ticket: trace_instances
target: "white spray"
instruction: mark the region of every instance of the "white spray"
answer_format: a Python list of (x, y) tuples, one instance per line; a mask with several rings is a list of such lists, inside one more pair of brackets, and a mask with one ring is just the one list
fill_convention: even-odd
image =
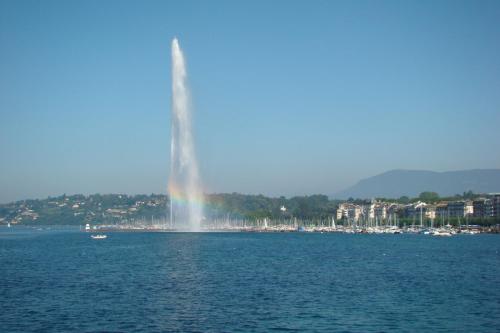
[(189, 91), (187, 84), (187, 76), (185, 60), (182, 51), (179, 46), (178, 40), (175, 37), (172, 42), (172, 103), (171, 126), (171, 165), (169, 181), (170, 211), (170, 218), (175, 228), (188, 231), (200, 231), (200, 225), (202, 217), (202, 194), (192, 131), (191, 116), (191, 109)]

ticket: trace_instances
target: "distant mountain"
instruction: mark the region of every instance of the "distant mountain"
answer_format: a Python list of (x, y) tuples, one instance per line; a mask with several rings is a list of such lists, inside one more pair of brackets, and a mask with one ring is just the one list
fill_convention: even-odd
[(428, 191), (436, 192), (441, 196), (448, 196), (456, 194), (461, 194), (465, 191), (471, 190), (475, 193), (483, 193), (500, 192), (500, 169), (476, 169), (470, 170), (442, 172), (438, 172), (414, 170), (394, 170), (386, 172), (376, 176), (361, 180), (353, 186), (347, 189), (333, 195), (334, 198), (344, 199), (349, 197), (358, 198), (368, 198), (377, 197), (398, 198), (404, 195), (411, 197), (418, 196), (421, 192)]

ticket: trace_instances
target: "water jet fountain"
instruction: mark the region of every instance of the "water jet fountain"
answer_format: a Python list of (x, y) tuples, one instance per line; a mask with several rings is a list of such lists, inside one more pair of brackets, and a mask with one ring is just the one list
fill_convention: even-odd
[(171, 124), (171, 164), (168, 190), (170, 199), (170, 222), (176, 230), (191, 231), (200, 231), (201, 227), (203, 195), (201, 187), (191, 122), (192, 113), (188, 86), (185, 59), (176, 37), (172, 42), (172, 101)]

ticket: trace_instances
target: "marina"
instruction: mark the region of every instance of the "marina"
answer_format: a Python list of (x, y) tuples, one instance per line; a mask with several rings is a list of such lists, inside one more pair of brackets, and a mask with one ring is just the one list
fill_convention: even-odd
[[(296, 226), (292, 224), (274, 224), (265, 226), (243, 225), (226, 223), (225, 225), (216, 224), (210, 225), (202, 225), (199, 232), (252, 232), (273, 233), (288, 232), (327, 233), (366, 234), (390, 234), (394, 235), (405, 234), (418, 234), (434, 236), (471, 235), (476, 235), (482, 233), (500, 233), (499, 226), (488, 227), (472, 226), (454, 227), (450, 225), (443, 227), (434, 228), (430, 227), (406, 226), (402, 227), (394, 226), (380, 226), (374, 227), (352, 226), (342, 226), (344, 225), (332, 226), (302, 225)], [(139, 225), (120, 224), (118, 225), (95, 225), (91, 230), (84, 230), (88, 232), (119, 231), (130, 232), (136, 231), (140, 232), (144, 231), (155, 232), (186, 232), (182, 229), (178, 229), (162, 224)]]

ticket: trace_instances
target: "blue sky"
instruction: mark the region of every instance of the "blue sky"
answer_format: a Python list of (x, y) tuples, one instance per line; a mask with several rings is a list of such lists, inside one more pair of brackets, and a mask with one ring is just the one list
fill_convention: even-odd
[(280, 195), (334, 193), (362, 179), (391, 169), (424, 169), (437, 171), (500, 167), (500, 2), (496, 1), (68, 1), (1, 1), (0, 13), (0, 202), (68, 193), (165, 193), (168, 179), (170, 122), (170, 40), (177, 35), (186, 57), (195, 110), (194, 123), (201, 172), (206, 192), (236, 192)]

